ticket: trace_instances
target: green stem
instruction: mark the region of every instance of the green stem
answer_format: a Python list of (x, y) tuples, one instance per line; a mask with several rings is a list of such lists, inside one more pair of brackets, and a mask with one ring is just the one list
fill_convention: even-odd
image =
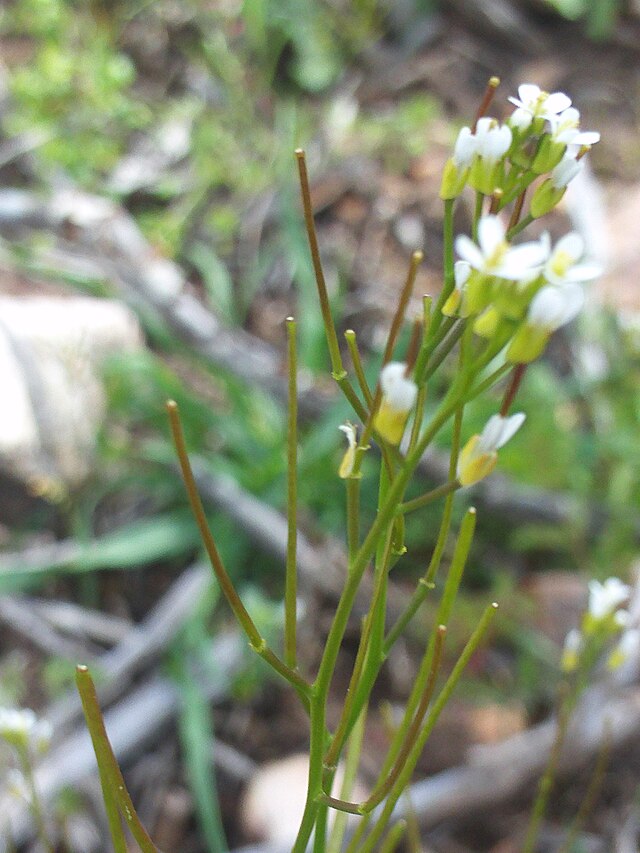
[(357, 552), (359, 546), (360, 530), (360, 490), (361, 476), (349, 476), (346, 481), (347, 511), (347, 533), (348, 559), (350, 563)]
[(397, 510), (398, 514), (406, 514), (422, 508), (433, 502), (443, 496), (446, 496), (460, 488), (461, 486), (457, 479), (453, 479), (417, 497), (400, 504)]
[(296, 323), (290, 316), (286, 321), (288, 350), (288, 418), (287, 441), (287, 542), (285, 580), (285, 616), (284, 639), (284, 661), (292, 670), (296, 670), (297, 662), (296, 637), (297, 625), (297, 372)]
[(317, 682), (314, 686), (310, 704), (310, 733), (309, 756), (309, 770), (305, 808), (296, 839), (292, 848), (292, 853), (305, 853), (310, 838), (317, 820), (320, 807), (320, 798), (323, 792), (323, 759), (325, 743), (326, 717), (325, 707), (327, 695), (327, 691), (324, 686), (322, 690), (318, 689)]
[(532, 223), (535, 220), (531, 214), (527, 214), (522, 220), (511, 228), (507, 233), (506, 238), (510, 241)]
[(476, 629), (467, 643), (451, 674), (437, 698), (418, 737), (413, 745), (409, 755), (386, 801), (384, 808), (365, 843), (356, 847), (349, 845), (345, 853), (371, 853), (381, 838), (398, 800), (407, 786), (422, 751), (443, 709), (449, 700), (462, 675), (470, 659), (485, 635), (497, 610), (497, 604), (492, 604), (485, 611)]
[(138, 817), (127, 789), (117, 761), (108, 738), (92, 678), (86, 666), (77, 666), (76, 671), (76, 684), (81, 700), (86, 723), (90, 734), (100, 773), (101, 782), (106, 784), (111, 793), (111, 797), (116, 801), (126, 824), (143, 853), (159, 853)]
[(455, 199), (446, 199), (444, 203), (443, 234), (443, 266), (444, 278), (443, 285), (433, 310), (430, 332), (430, 336), (435, 336), (443, 319), (442, 308), (453, 289), (455, 284), (454, 267), (454, 227), (453, 216)]
[(444, 341), (428, 362), (421, 377), (421, 381), (426, 383), (440, 366), (448, 354), (450, 353), (465, 331), (466, 325), (466, 321), (461, 321)]
[(408, 272), (392, 322), (383, 355), (382, 366), (386, 365), (392, 358), (395, 345), (406, 311), (407, 306), (412, 293), (416, 278), (418, 269), (423, 259), (423, 253), (420, 251), (414, 251), (412, 255)]
[(474, 242), (478, 243), (478, 224), (482, 214), (482, 209), (484, 201), (484, 195), (478, 191), (476, 192), (475, 205), (472, 226), (472, 238)]
[(317, 287), (320, 305), (331, 361), (333, 377), (340, 377), (344, 372), (335, 326), (333, 320), (319, 249), (315, 227), (309, 182), (304, 151), (300, 149), (296, 149), (295, 154), (297, 160), (305, 223)]
[(570, 853), (574, 848), (576, 838), (587, 817), (592, 810), (601, 789), (610, 755), (611, 747), (610, 731), (606, 729), (604, 734), (604, 738), (598, 753), (596, 764), (585, 795), (571, 824), (564, 841), (558, 853)]
[(344, 336), (348, 346), (357, 380), (368, 409), (371, 411), (373, 407), (373, 397), (369, 388), (363, 368), (356, 337), (356, 332), (350, 329), (346, 331)]
[[(433, 655), (428, 679), (420, 702), (412, 721), (408, 725), (404, 741), (389, 773), (385, 773), (368, 799), (357, 807), (359, 814), (371, 812), (388, 794), (399, 777), (406, 761), (417, 738), (432, 697), (441, 661), (446, 629), (445, 625), (440, 625), (437, 630)], [(344, 801), (327, 798), (334, 808), (351, 811), (350, 807), (356, 804), (351, 803), (345, 804)], [(345, 809), (346, 804), (350, 808)]]
[(31, 800), (30, 805), (30, 809), (36, 825), (38, 836), (44, 847), (48, 853), (54, 853), (54, 848), (46, 828), (46, 824), (44, 812), (35, 781), (35, 777), (28, 750), (28, 747), (25, 746), (17, 749), (23, 775), (28, 785)]
[[(460, 584), (473, 538), (476, 518), (475, 509), (470, 508), (464, 517), (436, 616), (436, 624), (443, 625), (448, 624)], [(406, 704), (407, 714), (413, 715), (423, 693), (431, 670), (436, 638), (432, 633), (411, 692)], [(408, 623), (422, 603), (433, 583), (425, 577), (420, 585), (419, 584), (408, 606), (388, 636), (385, 642), (385, 650), (388, 652), (404, 627)], [(406, 724), (400, 726), (394, 736), (388, 755), (388, 761), (393, 761), (405, 737)]]
[(555, 736), (544, 772), (540, 780), (525, 839), (522, 849), (522, 853), (533, 853), (535, 848), (542, 821), (544, 817), (555, 778), (571, 714), (575, 705), (575, 693), (569, 693), (563, 701), (558, 714)]
[[(356, 778), (365, 730), (367, 711), (366, 705), (362, 710), (354, 726), (348, 741), (343, 781), (340, 792), (341, 799), (347, 800), (351, 795)], [(340, 853), (347, 824), (347, 814), (340, 813), (336, 816), (328, 843), (326, 853)]]
[(379, 853), (393, 853), (397, 848), (401, 840), (407, 829), (407, 822), (402, 820), (395, 824), (387, 835), (380, 847)]
[(310, 685), (302, 676), (287, 665), (268, 647), (266, 641), (261, 635), (243, 604), (226, 570), (209, 527), (188, 457), (177, 404), (173, 401), (168, 401), (166, 407), (169, 417), (173, 439), (190, 505), (216, 578), (225, 597), (237, 620), (249, 639), (252, 649), (296, 689), (307, 709), (309, 705)]

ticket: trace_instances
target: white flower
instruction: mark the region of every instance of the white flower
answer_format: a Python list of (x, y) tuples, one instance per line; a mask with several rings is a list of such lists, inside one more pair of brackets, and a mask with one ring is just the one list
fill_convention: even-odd
[(596, 580), (589, 581), (589, 596), (588, 613), (596, 620), (602, 620), (610, 615), (624, 602), (628, 599), (631, 592), (631, 588), (615, 577), (610, 577), (603, 584)]
[(489, 117), (483, 117), (478, 120), (475, 133), (476, 153), (484, 160), (487, 165), (493, 165), (508, 151), (512, 141), (512, 133), (507, 125), (500, 125), (497, 120)]
[[(565, 94), (561, 92), (549, 93), (543, 91), (535, 84), (521, 84), (518, 88), (518, 98), (511, 97), (507, 99), (518, 108), (515, 112), (521, 112), (530, 116), (530, 120), (539, 117), (550, 120), (570, 107), (571, 99)], [(522, 114), (516, 121), (524, 122)]]
[(414, 381), (406, 375), (407, 365), (399, 362), (389, 362), (382, 370), (380, 376), (380, 385), (382, 392), (382, 400), (374, 420), (374, 425), (378, 433), (391, 444), (397, 445), (401, 441), (409, 414), (415, 404), (417, 396), (417, 387)]
[(12, 796), (27, 803), (31, 803), (31, 792), (28, 786), (25, 778), (23, 774), (20, 770), (11, 767), (5, 774), (6, 791)]
[(459, 456), (457, 468), (457, 477), (462, 486), (468, 486), (486, 477), (494, 468), (497, 462), (497, 451), (512, 438), (521, 426), (525, 419), (525, 413), (518, 413), (508, 417), (497, 415), (492, 416), (485, 426), (481, 434), (477, 434), (471, 437), (462, 450)]
[(551, 333), (573, 320), (581, 310), (584, 303), (584, 293), (580, 285), (574, 283), (562, 287), (546, 286), (536, 293), (532, 300), (528, 310), (527, 323), (532, 326), (542, 329), (546, 332)]
[(467, 235), (460, 235), (456, 238), (455, 247), (458, 255), (473, 268), (486, 275), (520, 281), (534, 277), (545, 262), (549, 253), (548, 240), (545, 234), (539, 241), (530, 242), (513, 247), (506, 241), (506, 231), (498, 216), (487, 215), (480, 218), (478, 225), (478, 246)]
[(562, 669), (566, 672), (573, 671), (577, 666), (584, 641), (582, 633), (577, 629), (572, 629), (566, 634), (561, 662)]
[(599, 265), (587, 262), (578, 263), (584, 253), (584, 242), (581, 236), (575, 232), (571, 232), (559, 240), (546, 263), (544, 269), (544, 276), (552, 284), (559, 286), (573, 283), (590, 281), (598, 277), (602, 271)]
[(609, 657), (607, 664), (610, 669), (616, 669), (630, 660), (637, 659), (640, 655), (640, 630), (636, 628), (628, 628), (622, 635), (617, 645)]
[(462, 291), (469, 277), (471, 270), (470, 264), (465, 261), (461, 260), (454, 263), (454, 273), (455, 289)]
[(561, 115), (549, 118), (551, 129), (552, 140), (555, 142), (568, 145), (589, 146), (596, 144), (600, 139), (600, 133), (593, 131), (580, 131), (579, 127), (580, 123), (580, 114), (578, 110), (570, 106), (569, 108), (563, 111)]
[(506, 444), (516, 433), (522, 425), (526, 417), (525, 413), (517, 413), (508, 417), (504, 417), (498, 414), (491, 417), (485, 426), (480, 436), (478, 444), (478, 450), (487, 453), (496, 451)]
[(530, 111), (519, 106), (508, 118), (508, 122), (510, 126), (515, 127), (518, 131), (523, 132), (527, 130), (533, 121), (533, 117)]
[(459, 131), (454, 148), (452, 159), (455, 165), (459, 169), (465, 169), (470, 165), (476, 152), (477, 145), (477, 141), (470, 128), (465, 126)]
[(15, 746), (23, 748), (29, 747), (42, 752), (48, 747), (51, 737), (52, 731), (50, 723), (44, 720), (40, 720), (31, 709), (20, 709), (0, 708), (0, 737)]
[(550, 179), (553, 185), (557, 189), (564, 189), (575, 176), (582, 170), (583, 164), (582, 160), (577, 160), (575, 154), (568, 152), (563, 155), (561, 160), (553, 169), (550, 175)]
[(471, 267), (468, 262), (460, 260), (455, 262), (454, 267), (454, 287), (442, 308), (442, 313), (447, 316), (455, 316), (457, 311), (460, 306), (467, 281), (471, 272)]
[(348, 446), (338, 471), (340, 478), (344, 479), (349, 477), (352, 473), (355, 459), (355, 454), (357, 446), (357, 431), (354, 425), (347, 421), (345, 424), (339, 425), (338, 429), (342, 431), (346, 436), (348, 442)]
[(417, 386), (406, 374), (406, 363), (390, 362), (382, 370), (380, 376), (380, 386), (388, 405), (392, 408), (399, 411), (410, 411), (415, 403), (417, 392)]

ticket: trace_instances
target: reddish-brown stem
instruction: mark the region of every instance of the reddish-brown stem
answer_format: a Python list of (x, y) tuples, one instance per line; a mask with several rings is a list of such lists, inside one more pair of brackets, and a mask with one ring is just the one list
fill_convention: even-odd
[(503, 417), (507, 416), (516, 395), (523, 379), (527, 366), (526, 364), (516, 364), (513, 370), (509, 384), (505, 392), (499, 414)]

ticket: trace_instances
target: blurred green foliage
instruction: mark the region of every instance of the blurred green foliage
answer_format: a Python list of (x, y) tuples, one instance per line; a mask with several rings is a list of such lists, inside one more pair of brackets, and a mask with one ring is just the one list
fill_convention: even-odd
[(605, 39), (611, 34), (615, 27), (618, 16), (623, 6), (622, 0), (548, 0), (546, 1), (565, 17), (571, 20), (585, 19), (588, 35), (595, 40)]

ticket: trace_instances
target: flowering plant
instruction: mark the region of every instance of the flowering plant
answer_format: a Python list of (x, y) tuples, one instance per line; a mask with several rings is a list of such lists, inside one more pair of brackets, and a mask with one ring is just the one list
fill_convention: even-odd
[[(558, 204), (599, 134), (581, 131), (579, 114), (564, 93), (547, 94), (534, 85), (520, 85), (512, 114), (503, 123), (487, 115), (498, 81), (492, 77), (472, 126), (461, 128), (441, 181), (444, 230), (443, 286), (437, 298), (425, 297), (406, 352), (398, 354), (398, 338), (423, 254), (414, 252), (389, 332), (376, 385), (371, 388), (363, 372), (355, 331), (345, 333), (353, 369), (347, 371), (329, 302), (314, 226), (304, 151), (296, 151), (304, 212), (333, 377), (354, 412), (340, 427), (348, 443), (337, 473), (345, 482), (347, 566), (343, 589), (315, 672), (298, 658), (296, 574), (297, 370), (295, 320), (287, 319), (289, 398), (288, 445), (289, 532), (284, 586), (285, 616), (283, 653), (268, 646), (232, 583), (207, 523), (191, 470), (176, 403), (167, 403), (171, 427), (187, 491), (217, 580), (253, 650), (296, 691), (310, 720), (309, 768), (306, 804), (292, 852), (342, 850), (345, 822), (328, 823), (330, 810), (359, 815), (360, 821), (345, 849), (350, 853), (396, 849), (404, 829), (393, 822), (394, 809), (409, 780), (436, 721), (495, 616), (497, 604), (490, 603), (447, 678), (441, 677), (440, 666), (449, 622), (471, 544), (476, 512), (469, 508), (461, 524), (450, 564), (443, 559), (452, 530), (453, 494), (488, 476), (498, 463), (498, 451), (524, 425), (525, 413), (510, 413), (528, 364), (542, 354), (552, 333), (575, 317), (583, 303), (583, 284), (598, 275), (597, 267), (584, 259), (581, 237), (571, 233), (552, 246), (548, 234), (518, 244), (517, 235)], [(348, 781), (336, 797), (332, 786), (340, 759), (356, 769), (363, 743), (362, 732), (374, 685), (395, 643), (429, 595), (440, 595), (436, 614), (401, 722), (394, 733), (378, 779), (367, 799), (354, 803)], [(388, 627), (386, 603), (390, 572), (406, 550), (403, 523), (409, 514), (442, 500), (442, 517), (434, 552), (403, 613)], [(120, 844), (118, 813), (123, 815), (143, 851), (156, 849), (137, 819), (109, 747), (88, 671), (81, 667), (77, 679), (97, 755), (114, 839)], [(327, 707), (336, 663), (357, 596), (368, 569), (374, 582), (369, 608), (362, 621), (358, 651), (337, 723), (329, 726)], [(419, 497), (407, 499), (407, 489), (426, 450), (446, 424), (453, 423), (448, 478)], [(464, 439), (464, 410), (471, 401), (498, 390), (501, 399), (483, 431)], [(433, 376), (455, 352), (458, 366), (443, 398), (427, 418), (425, 401)], [(599, 626), (614, 619), (621, 591), (608, 586), (592, 593), (591, 617)], [(475, 201), (470, 233), (454, 236), (453, 214), (457, 199), (472, 191)], [(378, 510), (372, 523), (365, 529), (360, 512), (361, 489), (377, 488)], [(374, 485), (362, 474), (363, 457), (375, 444), (379, 451), (379, 474)]]

